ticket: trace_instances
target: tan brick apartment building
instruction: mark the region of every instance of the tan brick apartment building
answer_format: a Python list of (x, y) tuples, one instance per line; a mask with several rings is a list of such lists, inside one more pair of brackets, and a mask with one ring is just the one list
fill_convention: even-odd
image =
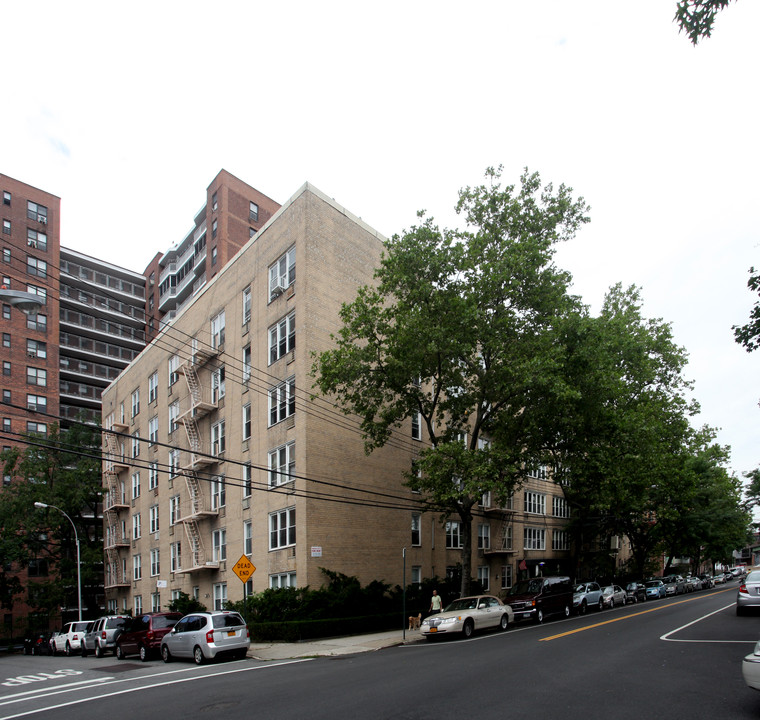
[[(402, 474), (424, 440), (413, 439), (411, 424), (383, 448), (366, 457), (356, 424), (323, 401), (310, 399), (312, 354), (330, 346), (330, 334), (338, 331), (340, 304), (353, 299), (359, 285), (370, 283), (383, 248), (383, 237), (310, 185), (305, 184), (219, 273), (214, 277), (103, 394), (106, 594), (109, 611), (162, 609), (181, 591), (212, 607), (243, 598), (243, 585), (231, 569), (243, 554), (257, 567), (247, 589), (256, 593), (270, 586), (323, 584), (321, 567), (358, 577), (363, 584), (375, 580), (401, 584), (402, 549), (406, 547), (407, 583), (447, 573), (459, 562), (459, 527), (454, 521), (442, 526), (439, 517), (422, 513), (419, 498), (403, 486)], [(560, 489), (538, 471), (508, 508), (491, 508), (486, 498), (473, 528), (474, 566), (478, 576), (494, 593), (510, 586), (521, 565), (532, 574), (562, 570), (569, 554), (563, 529), (567, 515)]]

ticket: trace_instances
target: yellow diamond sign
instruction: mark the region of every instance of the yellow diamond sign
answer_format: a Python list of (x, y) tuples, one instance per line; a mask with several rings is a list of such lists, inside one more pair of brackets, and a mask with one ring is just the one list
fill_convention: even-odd
[(233, 568), (233, 571), (243, 583), (247, 582), (256, 570), (256, 568), (246, 555), (242, 555)]

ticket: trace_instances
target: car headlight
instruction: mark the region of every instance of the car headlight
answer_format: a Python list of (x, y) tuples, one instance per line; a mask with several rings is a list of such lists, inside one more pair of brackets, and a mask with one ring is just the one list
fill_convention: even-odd
[(462, 616), (455, 616), (457, 617), (452, 617), (446, 618), (441, 621), (441, 624), (451, 624), (456, 622), (460, 620)]

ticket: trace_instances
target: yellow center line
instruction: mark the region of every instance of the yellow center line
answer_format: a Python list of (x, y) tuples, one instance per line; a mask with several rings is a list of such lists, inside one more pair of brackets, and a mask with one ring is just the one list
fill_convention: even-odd
[(585, 626), (554, 635), (542, 638), (538, 641), (550, 641), (609, 624), (632, 618), (679, 604), (695, 601), (702, 598), (730, 591), (726, 588), (713, 592), (708, 595), (701, 594), (697, 597), (686, 599), (633, 613), (590, 625)]

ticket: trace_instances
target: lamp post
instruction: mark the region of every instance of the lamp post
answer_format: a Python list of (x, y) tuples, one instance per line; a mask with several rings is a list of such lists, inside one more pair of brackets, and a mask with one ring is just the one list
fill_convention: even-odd
[(14, 290), (8, 289), (4, 284), (0, 288), (0, 300), (18, 308), (28, 315), (34, 315), (41, 309), (44, 304), (44, 299), (37, 294), (24, 291)]
[(77, 531), (74, 523), (67, 513), (55, 506), (40, 502), (35, 502), (34, 506), (41, 509), (48, 508), (52, 508), (58, 510), (71, 524), (74, 531), (77, 557), (77, 578), (78, 600), (78, 620), (82, 621), (81, 581), (80, 545)]

